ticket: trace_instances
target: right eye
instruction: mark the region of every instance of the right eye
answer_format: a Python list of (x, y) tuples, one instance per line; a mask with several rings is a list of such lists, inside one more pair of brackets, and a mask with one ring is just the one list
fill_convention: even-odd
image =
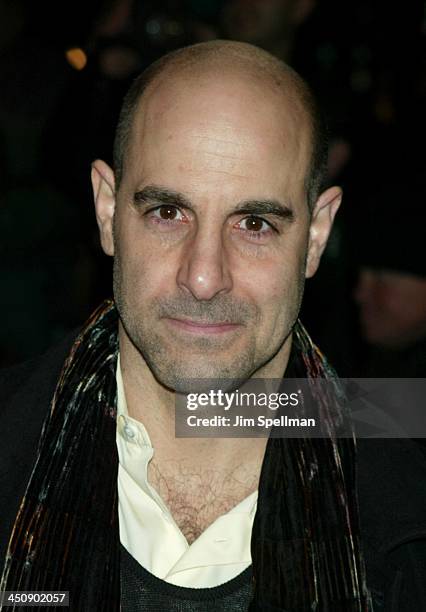
[(162, 204), (152, 208), (145, 213), (145, 216), (148, 221), (159, 229), (169, 230), (178, 229), (189, 222), (189, 218), (185, 214), (179, 207), (172, 205)]
[(183, 214), (176, 206), (170, 205), (161, 205), (156, 208), (149, 211), (148, 215), (153, 218), (161, 222), (162, 221), (168, 222), (173, 221), (185, 221), (186, 219)]

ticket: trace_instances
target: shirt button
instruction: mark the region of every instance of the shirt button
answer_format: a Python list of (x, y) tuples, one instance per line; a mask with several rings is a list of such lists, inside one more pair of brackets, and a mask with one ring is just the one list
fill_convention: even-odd
[(124, 428), (124, 433), (127, 439), (133, 439), (135, 436), (135, 432), (132, 427), (127, 424), (126, 424)]

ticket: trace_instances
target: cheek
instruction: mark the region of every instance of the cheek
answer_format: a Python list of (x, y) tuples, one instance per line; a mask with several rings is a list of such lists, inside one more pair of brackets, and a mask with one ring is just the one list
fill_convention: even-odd
[(258, 307), (262, 318), (269, 327), (275, 327), (293, 318), (299, 309), (301, 297), (303, 291), (305, 259), (303, 252), (299, 257), (293, 253), (292, 257), (282, 258), (268, 262), (264, 262), (256, 268), (252, 268), (245, 284), (244, 289), (252, 298)]
[(120, 235), (119, 243), (116, 247), (117, 259), (115, 263), (119, 269), (120, 282), (127, 301), (131, 302), (135, 306), (169, 293), (176, 275), (174, 259), (165, 258), (160, 249), (154, 247), (134, 229)]
[(126, 289), (128, 288), (133, 289), (140, 284), (140, 279), (145, 277), (147, 268), (141, 244), (136, 233), (122, 230), (119, 235), (115, 250), (118, 257), (121, 277), (122, 282), (126, 285)]

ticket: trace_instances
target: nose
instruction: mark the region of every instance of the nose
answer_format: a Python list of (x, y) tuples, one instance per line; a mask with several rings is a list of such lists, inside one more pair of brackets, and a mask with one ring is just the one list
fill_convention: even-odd
[(181, 259), (177, 275), (177, 283), (180, 288), (190, 293), (198, 300), (210, 300), (218, 294), (229, 292), (233, 286), (231, 273), (229, 268), (227, 252), (224, 246), (221, 230), (212, 231), (207, 228), (198, 228), (197, 232), (183, 248)]

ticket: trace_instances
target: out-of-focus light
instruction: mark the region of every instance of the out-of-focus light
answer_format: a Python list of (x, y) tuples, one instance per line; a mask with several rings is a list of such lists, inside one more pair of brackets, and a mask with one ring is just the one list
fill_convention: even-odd
[(149, 34), (154, 36), (159, 34), (161, 29), (160, 23), (158, 19), (152, 19), (148, 20), (145, 26), (146, 32)]
[(71, 48), (65, 51), (65, 55), (68, 62), (74, 69), (79, 70), (83, 70), (87, 63), (87, 56), (85, 52), (80, 48)]

